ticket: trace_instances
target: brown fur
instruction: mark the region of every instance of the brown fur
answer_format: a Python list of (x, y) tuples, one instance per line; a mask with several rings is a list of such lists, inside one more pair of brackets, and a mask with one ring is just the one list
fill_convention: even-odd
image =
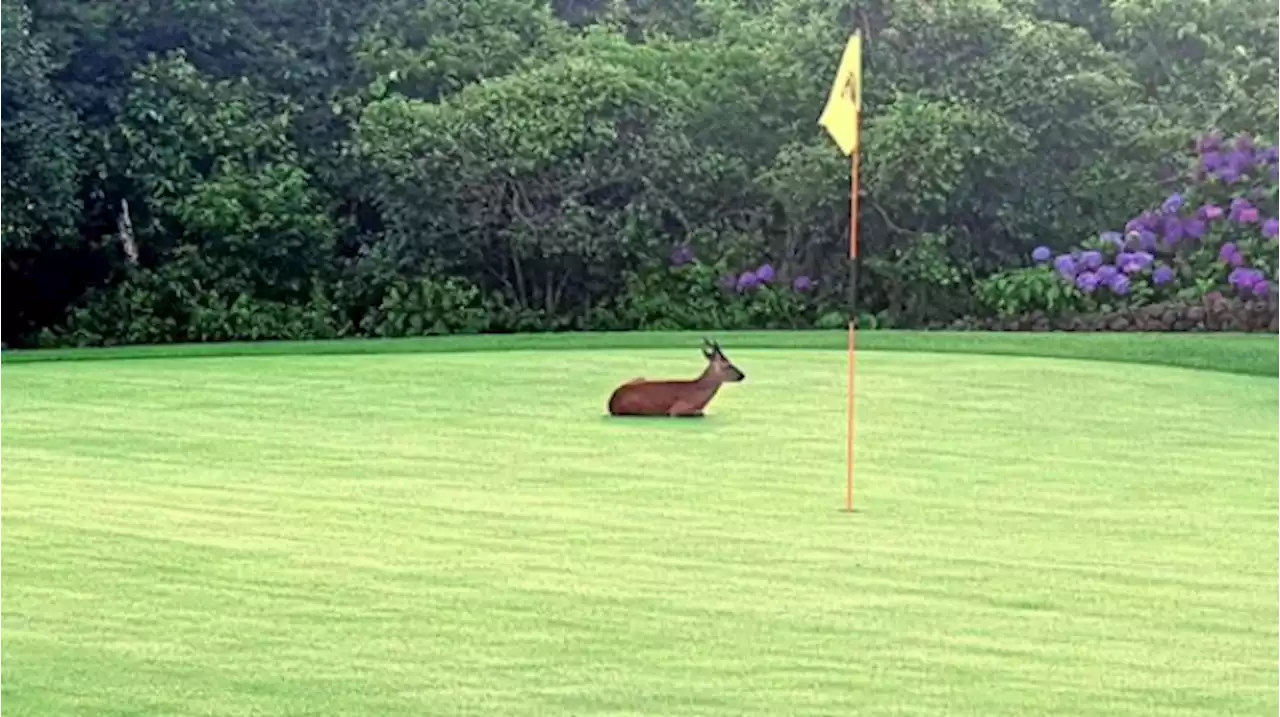
[(616, 416), (647, 416), (702, 417), (705, 408), (725, 382), (738, 382), (745, 379), (745, 375), (725, 357), (718, 344), (705, 339), (703, 353), (709, 362), (700, 376), (692, 380), (648, 381), (642, 378), (637, 378), (621, 385), (613, 392), (608, 403), (609, 414)]

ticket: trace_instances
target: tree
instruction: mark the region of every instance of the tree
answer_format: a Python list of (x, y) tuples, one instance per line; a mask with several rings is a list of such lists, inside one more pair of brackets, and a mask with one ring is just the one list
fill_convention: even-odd
[(0, 41), (4, 70), (0, 95), (0, 160), (2, 164), (3, 217), (0, 226), (4, 256), (3, 275), (5, 290), (4, 342), (19, 341), (37, 326), (56, 317), (62, 305), (79, 295), (75, 287), (59, 283), (46, 272), (55, 256), (64, 258), (77, 250), (83, 205), (80, 196), (84, 156), (81, 127), (50, 79), (57, 69), (45, 37), (32, 31), (30, 11), (23, 1), (4, 0), (1, 17)]

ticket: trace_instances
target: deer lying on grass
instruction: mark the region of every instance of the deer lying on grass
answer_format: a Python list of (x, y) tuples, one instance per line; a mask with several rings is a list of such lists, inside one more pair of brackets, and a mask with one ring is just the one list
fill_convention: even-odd
[(648, 381), (642, 378), (636, 378), (617, 388), (610, 397), (608, 408), (610, 414), (616, 416), (647, 416), (702, 417), (704, 409), (725, 382), (741, 382), (746, 376), (723, 353), (718, 343), (704, 339), (703, 354), (708, 361), (708, 365), (699, 377), (693, 380)]

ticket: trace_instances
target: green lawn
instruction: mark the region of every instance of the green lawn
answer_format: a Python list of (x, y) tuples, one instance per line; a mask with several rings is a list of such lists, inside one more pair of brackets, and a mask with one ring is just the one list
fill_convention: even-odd
[[(1125, 363), (884, 349), (860, 354), (858, 513), (844, 514), (844, 355), (813, 338), (805, 349), (769, 350), (760, 340), (723, 335), (724, 350), (749, 374), (745, 383), (724, 388), (704, 421), (607, 420), (603, 406), (614, 384), (630, 378), (686, 375), (700, 368), (697, 344), (670, 350), (567, 350), (286, 355), (21, 363), (6, 355), (3, 376), (3, 706), (12, 715), (726, 715), (1273, 715), (1280, 709), (1277, 613), (1277, 380), (1273, 365), (1276, 339), (1224, 338), (1216, 350), (1234, 374)], [(1120, 357), (1202, 355), (1203, 336), (1147, 344), (1097, 337)]]

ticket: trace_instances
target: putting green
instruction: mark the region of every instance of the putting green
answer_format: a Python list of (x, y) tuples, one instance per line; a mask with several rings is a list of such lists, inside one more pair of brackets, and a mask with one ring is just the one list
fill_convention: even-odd
[(719, 394), (704, 421), (609, 420), (602, 414), (610, 390), (626, 378), (688, 375), (700, 368), (697, 350), (479, 353), (165, 359), (13, 365), (4, 370), (3, 697), (7, 713), (29, 715), (187, 714), (1042, 715), (1273, 715), (1277, 710), (1277, 379), (1064, 359), (866, 352), (860, 359), (858, 514), (844, 514), (844, 357), (838, 352), (725, 349), (749, 377)]

